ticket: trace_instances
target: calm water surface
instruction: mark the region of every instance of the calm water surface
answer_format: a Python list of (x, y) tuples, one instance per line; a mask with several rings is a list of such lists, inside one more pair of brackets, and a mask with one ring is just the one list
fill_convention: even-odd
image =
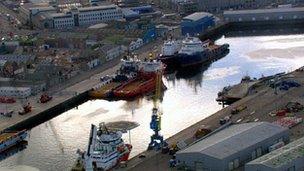
[[(290, 71), (304, 65), (304, 35), (292, 35), (290, 36), (267, 36), (235, 38), (221, 38), (218, 42), (219, 44), (226, 43), (230, 44), (230, 53), (225, 57), (215, 62), (205, 69), (185, 78), (179, 75), (169, 75), (162, 79), (168, 88), (164, 95), (161, 107), (163, 112), (162, 119), (162, 135), (167, 138), (196, 122), (208, 116), (222, 108), (215, 101), (218, 91), (222, 89), (226, 85), (238, 83), (244, 75), (255, 77), (265, 76), (284, 71)], [(153, 132), (149, 128), (149, 124), (153, 105), (151, 100), (144, 98), (129, 102), (123, 101), (119, 101), (111, 102), (103, 100), (88, 101), (77, 108), (66, 112), (55, 118), (32, 129), (28, 139), (29, 143), (26, 149), (0, 163), (0, 170), (11, 168), (22, 168), (22, 170), (40, 170), (44, 171), (53, 170), (59, 171), (64, 170), (69, 170), (75, 161), (77, 148), (85, 149), (88, 141), (89, 132), (91, 123), (96, 124), (100, 122), (105, 122), (125, 120), (138, 122), (140, 126), (131, 131), (131, 142), (134, 148), (132, 152), (133, 156), (145, 150), (150, 140), (150, 136)], [(128, 135), (124, 135), (124, 141), (129, 141)]]

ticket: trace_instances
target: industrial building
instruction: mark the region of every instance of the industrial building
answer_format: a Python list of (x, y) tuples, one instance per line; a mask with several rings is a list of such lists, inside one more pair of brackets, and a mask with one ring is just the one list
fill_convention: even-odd
[(176, 153), (176, 157), (182, 167), (184, 166), (194, 170), (230, 171), (240, 167), (249, 161), (256, 159), (269, 151), (269, 147), (280, 142), (288, 143), (289, 139), (289, 134), (288, 129), (272, 123), (264, 122), (255, 122), (251, 123), (247, 123), (231, 125), (224, 129), (214, 133), (207, 137)]
[(181, 29), (182, 35), (186, 35), (188, 34), (192, 36), (196, 35), (201, 33), (208, 28), (215, 25), (215, 20), (213, 15), (209, 13), (201, 12), (197, 12), (183, 18), (181, 22)]
[(214, 13), (221, 12), (225, 10), (238, 10), (245, 9), (256, 9), (270, 6), (276, 4), (289, 4), (296, 5), (304, 2), (301, 0), (282, 0), (278, 1), (268, 0), (245, 0), (247, 1), (241, 0), (197, 0), (199, 6), (199, 10), (206, 11)]
[(303, 171), (304, 169), (304, 138), (301, 138), (285, 146), (271, 152), (257, 159), (250, 162), (245, 165), (245, 171)]
[(121, 10), (118, 6), (114, 5), (105, 5), (103, 6), (96, 6), (77, 8), (76, 7), (67, 11), (63, 13), (52, 13), (54, 12), (49, 13), (43, 12), (45, 13), (38, 14), (33, 17), (33, 23), (36, 27), (43, 28), (65, 29), (70, 28), (81, 26), (89, 26), (95, 24), (116, 20), (122, 19), (123, 15)]
[(30, 96), (31, 94), (31, 88), (27, 87), (0, 87), (0, 96), (8, 97), (25, 98)]
[(287, 20), (291, 20), (304, 19), (304, 9), (303, 7), (291, 8), (285, 8), (281, 7), (283, 8), (262, 9), (248, 10), (226, 11), (224, 13), (224, 17), (225, 21), (230, 22), (246, 22), (265, 21), (274, 21)]

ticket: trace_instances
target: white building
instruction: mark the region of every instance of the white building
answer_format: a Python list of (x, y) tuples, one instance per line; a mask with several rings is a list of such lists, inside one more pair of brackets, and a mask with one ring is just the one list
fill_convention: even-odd
[(23, 98), (29, 97), (31, 94), (31, 88), (27, 87), (0, 87), (0, 96), (10, 97)]
[(106, 61), (112, 60), (113, 59), (124, 53), (127, 49), (125, 46), (119, 45), (121, 46), (117, 45), (107, 44), (101, 47), (101, 51), (105, 54), (106, 58)]
[(83, 26), (95, 24), (99, 23), (104, 22), (121, 19), (123, 17), (121, 9), (118, 6), (114, 5), (108, 5), (106, 6), (97, 6), (80, 8), (78, 9), (79, 13), (78, 18), (79, 16), (79, 26)]
[(88, 62), (87, 63), (87, 64), (90, 70), (91, 69), (92, 69), (100, 65), (101, 64), (100, 59), (94, 59)]
[(49, 14), (44, 13), (36, 16), (39, 20), (39, 22), (35, 25), (42, 25), (38, 23), (43, 23), (49, 21), (52, 23), (47, 25), (47, 27), (43, 24), (41, 27), (45, 28), (64, 29), (76, 27), (81, 26), (88, 26), (109, 21), (121, 19), (123, 18), (123, 15), (121, 10), (118, 6), (114, 5), (107, 5), (103, 6), (95, 6), (78, 8), (74, 8), (64, 13), (47, 13)]

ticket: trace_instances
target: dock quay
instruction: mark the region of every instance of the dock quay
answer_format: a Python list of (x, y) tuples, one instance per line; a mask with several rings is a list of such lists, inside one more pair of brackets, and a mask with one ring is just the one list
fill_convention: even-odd
[[(209, 125), (211, 130), (215, 130), (221, 126), (219, 120), (224, 117), (229, 116), (230, 120), (233, 124), (240, 123), (256, 122), (261, 121), (272, 122), (276, 121), (281, 117), (275, 116), (271, 116), (270, 113), (285, 107), (288, 102), (297, 102), (304, 105), (303, 91), (304, 93), (304, 71), (299, 71), (292, 72), (282, 76), (286, 78), (291, 78), (301, 84), (301, 86), (275, 92), (275, 90), (267, 85), (262, 86), (257, 93), (246, 96), (238, 101), (229, 106), (226, 107), (212, 115), (196, 123), (176, 134), (166, 140), (170, 144), (180, 142), (182, 141), (189, 145), (195, 141), (194, 134), (202, 125)], [(136, 171), (145, 170), (149, 171), (160, 170), (179, 170), (176, 168), (169, 168), (168, 162), (173, 157), (167, 154), (163, 154), (159, 151), (146, 151), (131, 159), (128, 163), (128, 167), (119, 170), (129, 170)], [(301, 123), (289, 129), (291, 141), (293, 141), (304, 136), (304, 125)], [(245, 106), (248, 107), (235, 115), (231, 115), (232, 109), (239, 106)], [(304, 119), (302, 112), (293, 113), (290, 115)], [(139, 158), (139, 156), (146, 156), (143, 158)]]
[[(52, 118), (89, 100), (88, 92), (99, 83), (101, 77), (107, 75), (111, 75), (116, 72), (119, 68), (119, 63), (121, 58), (118, 58), (106, 63), (101, 67), (89, 73), (85, 73), (76, 77), (74, 80), (71, 80), (63, 85), (59, 85), (50, 89), (48, 93), (53, 96), (52, 100), (46, 103), (37, 103), (39, 96), (30, 96), (27, 100), (33, 107), (33, 111), (25, 115), (18, 115), (18, 111), (20, 111), (22, 107), (23, 101), (18, 99), (17, 102), (12, 104), (3, 104), (7, 108), (14, 111), (12, 118), (6, 117), (2, 117), (0, 121), (0, 131), (11, 130), (29, 129)], [(143, 59), (147, 57), (153, 47), (157, 44), (159, 44), (159, 41), (155, 41), (143, 47), (137, 51), (140, 59)]]
[[(1, 118), (0, 123), (0, 131), (9, 130), (15, 130), (26, 129), (31, 128), (52, 118), (89, 100), (88, 91), (97, 84), (99, 83), (99, 78), (103, 75), (114, 73), (118, 67), (119, 59), (115, 62), (114, 62), (105, 66), (103, 72), (95, 74), (84, 80), (73, 85), (74, 82), (66, 85), (67, 87), (62, 89), (58, 88), (55, 90), (50, 90), (53, 99), (46, 103), (36, 103), (39, 98), (38, 96), (32, 96), (26, 100), (33, 106), (32, 112), (22, 116), (16, 113), (21, 110), (22, 101), (18, 100), (17, 103), (11, 104), (6, 104), (7, 108), (14, 111), (14, 115), (10, 118), (6, 117)], [(68, 85), (72, 84), (72, 86)]]

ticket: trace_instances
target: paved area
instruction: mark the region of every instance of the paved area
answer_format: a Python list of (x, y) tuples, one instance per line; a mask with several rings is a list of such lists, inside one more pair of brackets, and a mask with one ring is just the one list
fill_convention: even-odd
[[(294, 77), (302, 86), (297, 88), (292, 88), (287, 91), (279, 91), (277, 95), (275, 94), (273, 89), (267, 86), (265, 86), (258, 91), (257, 93), (246, 97), (202, 120), (167, 139), (167, 142), (170, 144), (175, 143), (179, 141), (184, 141), (188, 144), (195, 141), (193, 135), (198, 128), (202, 125), (208, 125), (213, 131), (220, 126), (219, 119), (224, 117), (230, 115), (232, 108), (241, 105), (247, 106), (247, 108), (238, 114), (232, 116), (231, 120), (235, 123), (237, 122), (242, 123), (258, 121), (265, 121), (272, 122), (280, 118), (276, 116), (274, 117), (269, 115), (270, 112), (275, 110), (280, 109), (285, 106), (288, 102), (292, 101), (296, 101), (304, 105), (304, 72), (294, 72), (288, 75), (293, 75)], [(132, 159), (128, 162), (128, 167), (123, 169), (119, 169), (117, 170), (148, 171), (155, 171), (178, 170), (175, 168), (168, 168), (168, 162), (171, 157), (167, 154), (162, 154), (159, 152), (151, 151), (147, 151), (143, 153), (146, 157), (146, 158), (141, 159), (137, 156)], [(304, 124), (302, 123), (290, 129), (291, 140), (294, 140), (304, 136)], [(304, 119), (303, 111), (297, 113), (292, 114), (296, 116)]]

